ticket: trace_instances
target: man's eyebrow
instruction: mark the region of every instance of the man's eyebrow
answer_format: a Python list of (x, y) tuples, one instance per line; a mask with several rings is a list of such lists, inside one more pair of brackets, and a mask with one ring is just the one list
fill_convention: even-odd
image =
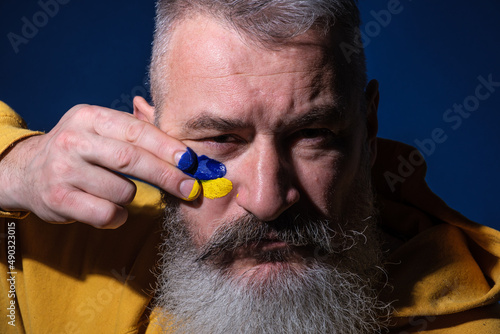
[(290, 128), (296, 128), (314, 124), (315, 125), (319, 124), (330, 125), (334, 123), (341, 122), (345, 121), (345, 113), (341, 112), (336, 106), (319, 106), (313, 108), (307, 113), (299, 117), (286, 122), (283, 125)]
[[(220, 117), (207, 112), (204, 112), (189, 120), (182, 126), (185, 131), (200, 130), (214, 130), (222, 132), (228, 132), (237, 129), (242, 129), (251, 126), (244, 121), (236, 119), (229, 119)], [(329, 125), (337, 122), (341, 122), (345, 119), (345, 114), (341, 112), (334, 106), (319, 106), (312, 109), (305, 114), (290, 120), (287, 120), (281, 123), (281, 127), (290, 128), (295, 128), (315, 124), (322, 124)]]
[(183, 126), (184, 130), (216, 130), (221, 132), (230, 131), (235, 129), (239, 129), (244, 128), (248, 126), (245, 122), (238, 120), (231, 119), (227, 119), (212, 115), (206, 112), (204, 112), (199, 115), (187, 121)]

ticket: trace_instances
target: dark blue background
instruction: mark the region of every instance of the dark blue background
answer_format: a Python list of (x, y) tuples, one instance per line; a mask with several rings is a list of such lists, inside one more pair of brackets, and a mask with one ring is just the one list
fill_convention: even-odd
[[(379, 23), (373, 14), (387, 9), (395, 0), (361, 0), (360, 5), (364, 22), (363, 31), (369, 39), (366, 48), (369, 78), (378, 78), (381, 84), (380, 123), (380, 136), (412, 144), (430, 137), (434, 129), (441, 128), (447, 137), (445, 142), (437, 144), (433, 153), (425, 155), (429, 166), (428, 181), (432, 189), (453, 207), (472, 219), (484, 224), (500, 228), (500, 221), (497, 217), (500, 183), (498, 172), (499, 159), (500, 89), (494, 93), (455, 130), (442, 117), (455, 103), (461, 104), (469, 95), (474, 95), (479, 76), (487, 77), (491, 74), (494, 81), (500, 81), (500, 48), (498, 35), (500, 31), (500, 3), (492, 0), (460, 1), (400, 0), (397, 14), (392, 15), (390, 22)], [(49, 15), (43, 14), (44, 10), (39, 1), (0, 0), (0, 99), (9, 104), (26, 119), (30, 128), (49, 131), (66, 110), (79, 103), (95, 104), (130, 111), (132, 95), (146, 95), (145, 81), (153, 29), (154, 0), (121, 1), (67, 0)], [(32, 31), (25, 44), (20, 44), (16, 53), (8, 37), (10, 33), (22, 36), (25, 21), (39, 24), (38, 31)], [(41, 1), (49, 4), (57, 0)]]

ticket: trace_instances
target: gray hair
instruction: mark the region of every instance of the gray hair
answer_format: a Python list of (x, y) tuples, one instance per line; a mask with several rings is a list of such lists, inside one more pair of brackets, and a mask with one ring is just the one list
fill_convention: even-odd
[(336, 25), (342, 26), (342, 43), (348, 45), (356, 50), (353, 54), (338, 60), (336, 65), (342, 73), (343, 85), (351, 89), (348, 93), (351, 97), (359, 97), (364, 90), (366, 83), (366, 72), (365, 57), (360, 38), (360, 15), (357, 6), (357, 0), (158, 0), (156, 7), (157, 12), (151, 64), (150, 69), (151, 91), (154, 104), (157, 108), (161, 108), (161, 102), (165, 87), (165, 82), (167, 73), (163, 58), (168, 52), (168, 43), (175, 25), (179, 22), (193, 14), (202, 13), (213, 17), (229, 25), (246, 38), (268, 48), (284, 44), (293, 38), (313, 28), (326, 35)]

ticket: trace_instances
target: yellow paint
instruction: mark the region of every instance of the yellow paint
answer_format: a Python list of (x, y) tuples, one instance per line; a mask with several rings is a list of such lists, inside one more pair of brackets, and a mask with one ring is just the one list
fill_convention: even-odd
[(232, 188), (232, 183), (229, 179), (222, 178), (211, 180), (206, 180), (201, 181), (202, 183), (204, 196), (210, 199), (220, 198), (225, 196), (231, 192)]
[(184, 198), (184, 200), (188, 201), (192, 201), (196, 199), (199, 195), (201, 191), (201, 187), (198, 181), (196, 181), (195, 183), (194, 181), (193, 187), (190, 193), (188, 198)]

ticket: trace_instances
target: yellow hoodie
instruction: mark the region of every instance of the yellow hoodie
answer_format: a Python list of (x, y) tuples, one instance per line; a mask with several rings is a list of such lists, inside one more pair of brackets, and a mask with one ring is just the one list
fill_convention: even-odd
[[(160, 197), (157, 189), (136, 181), (138, 189), (136, 197), (129, 207), (129, 218), (126, 224), (116, 230), (98, 230), (80, 223), (57, 225), (44, 222), (31, 213), (0, 212), (0, 270), (3, 274), (0, 280), (0, 333), (160, 333), (160, 329), (154, 325), (155, 310), (151, 310), (150, 303), (155, 282), (154, 269), (159, 258), (157, 248), (161, 238), (161, 216)], [(500, 233), (492, 229), (472, 222), (451, 209), (428, 188), (424, 180), (426, 167), (410, 146), (391, 141), (379, 139), (379, 152), (373, 171), (373, 178), (380, 210), (380, 227), (392, 240), (387, 269), (392, 290), (384, 299), (396, 300), (391, 333), (500, 333), (500, 308), (498, 303), (500, 290)], [(37, 133), (23, 129), (25, 122), (7, 106), (0, 101), (0, 154), (17, 141)], [(402, 161), (409, 163), (402, 167)]]

